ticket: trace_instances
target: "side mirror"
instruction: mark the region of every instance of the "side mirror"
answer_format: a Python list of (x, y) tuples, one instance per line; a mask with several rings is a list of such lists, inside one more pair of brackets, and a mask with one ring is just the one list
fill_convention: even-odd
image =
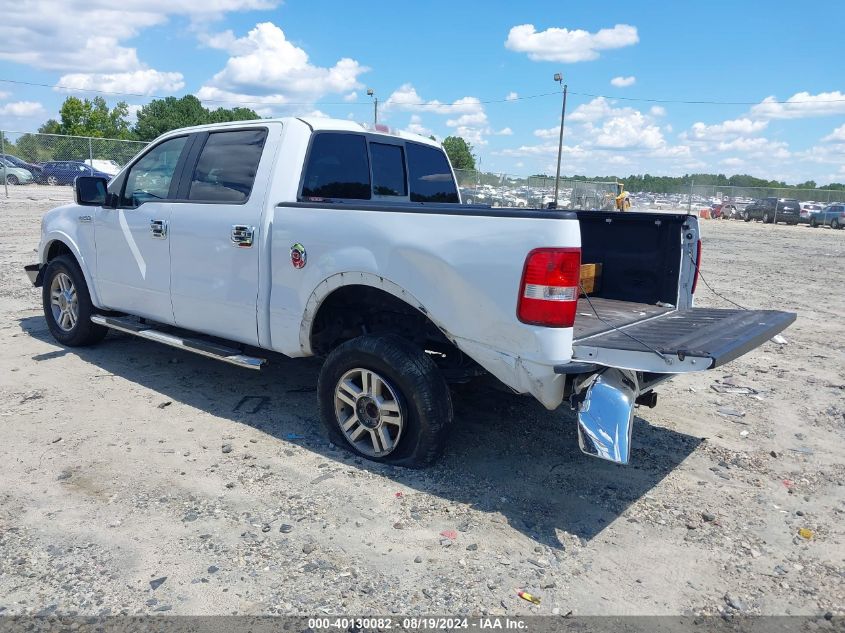
[(85, 206), (104, 206), (107, 198), (107, 188), (108, 182), (105, 178), (90, 176), (78, 176), (75, 181), (75, 196), (77, 204)]

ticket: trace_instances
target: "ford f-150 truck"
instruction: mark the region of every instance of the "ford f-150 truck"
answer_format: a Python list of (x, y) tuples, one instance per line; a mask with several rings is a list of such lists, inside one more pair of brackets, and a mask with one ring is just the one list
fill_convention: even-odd
[[(452, 168), (440, 145), (421, 136), (327, 119), (288, 118), (203, 126), (169, 132), (155, 140), (113, 178), (78, 177), (75, 202), (44, 215), (37, 262), (25, 270), (42, 291), (44, 312), (52, 335), (64, 346), (97, 344), (112, 329), (258, 370), (266, 363), (266, 350), (293, 357), (325, 357), (318, 383), (319, 412), (331, 439), (370, 459), (414, 467), (431, 462), (442, 447), (453, 417), (449, 385), (488, 373), (515, 392), (531, 395), (551, 411), (566, 401), (577, 411), (579, 443), (583, 452), (620, 463), (628, 463), (634, 406), (655, 404), (654, 385), (674, 374), (707, 370), (725, 363), (765, 342), (795, 319), (794, 313), (693, 308), (701, 251), (697, 218), (689, 215), (516, 209), (461, 204)], [(585, 294), (580, 275), (581, 262), (602, 264), (601, 285)]]

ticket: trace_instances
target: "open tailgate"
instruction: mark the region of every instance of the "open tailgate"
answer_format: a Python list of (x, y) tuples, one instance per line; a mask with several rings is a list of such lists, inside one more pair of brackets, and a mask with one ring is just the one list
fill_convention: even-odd
[(796, 313), (765, 310), (691, 308), (672, 312), (601, 334), (578, 339), (573, 342), (573, 362), (586, 362), (612, 367), (658, 373), (679, 373), (711, 369), (727, 363), (752, 350), (782, 331), (796, 319)]

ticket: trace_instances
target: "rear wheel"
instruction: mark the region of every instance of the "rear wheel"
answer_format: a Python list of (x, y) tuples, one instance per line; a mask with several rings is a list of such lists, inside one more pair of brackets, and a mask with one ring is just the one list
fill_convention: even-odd
[(8, 174), (10, 175), (7, 175), (6, 181), (8, 185), (18, 185), (19, 181), (17, 177), (13, 174)]
[(55, 186), (59, 184), (58, 180), (56, 176), (51, 175), (46, 178), (46, 182), (48, 185)]
[(764, 212), (762, 219), (763, 223), (769, 223), (771, 222), (769, 214), (766, 212)]
[(750, 213), (748, 211), (744, 211), (743, 216), (743, 220), (746, 222), (750, 222), (752, 218), (751, 217)]
[(835, 230), (841, 228), (841, 227), (838, 220), (834, 218), (831, 222), (831, 228)]
[(816, 218), (811, 218), (809, 224), (811, 228), (817, 228), (818, 226), (818, 224)]
[(451, 395), (442, 375), (430, 356), (417, 346), (395, 335), (365, 335), (343, 343), (330, 354), (321, 371), (318, 383), (318, 394), (321, 419), (331, 440), (370, 460), (408, 467), (421, 467), (430, 464), (441, 452), (452, 421)]
[(93, 324), (90, 319), (94, 309), (83, 274), (74, 258), (68, 255), (62, 255), (49, 262), (44, 275), (42, 293), (43, 308), (50, 332), (59, 343), (70, 347), (91, 345), (102, 340), (108, 332), (107, 328)]

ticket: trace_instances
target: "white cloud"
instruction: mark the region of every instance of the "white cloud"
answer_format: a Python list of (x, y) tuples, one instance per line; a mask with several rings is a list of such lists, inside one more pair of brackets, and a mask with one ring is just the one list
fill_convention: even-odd
[(726, 120), (719, 124), (707, 125), (702, 122), (697, 122), (693, 124), (690, 131), (685, 137), (695, 140), (721, 140), (739, 137), (753, 135), (764, 130), (768, 125), (768, 121), (762, 120), (753, 120), (749, 118), (738, 118), (740, 119)]
[(476, 114), (483, 111), (483, 106), (477, 97), (464, 97), (450, 104), (446, 104), (436, 100), (426, 101), (419, 95), (413, 85), (409, 83), (405, 83), (392, 93), (384, 103), (385, 110), (393, 109), (406, 111), (433, 112), (439, 114)]
[(781, 141), (775, 141), (762, 137), (739, 137), (732, 140), (718, 142), (713, 149), (721, 153), (730, 152), (736, 152), (744, 154), (748, 157), (764, 158), (769, 159), (782, 159), (789, 158), (791, 154), (788, 149), (788, 144)]
[(760, 103), (751, 108), (751, 115), (762, 118), (783, 119), (845, 114), (845, 94), (839, 91), (825, 92), (813, 95), (805, 91), (797, 93), (782, 103), (776, 103), (777, 99), (773, 96), (767, 97)]
[(822, 138), (822, 141), (833, 142), (845, 142), (845, 124), (835, 129), (828, 135)]
[(593, 99), (589, 102), (578, 106), (571, 114), (567, 116), (567, 120), (577, 122), (591, 122), (599, 120), (608, 116), (614, 111), (610, 101), (603, 97), (598, 97)]
[(4, 100), (11, 96), (11, 93), (3, 91), (0, 91), (0, 100)]
[(206, 37), (205, 42), (224, 49), (231, 55), (223, 69), (217, 73), (196, 92), (199, 99), (206, 101), (249, 102), (266, 104), (265, 109), (271, 109), (273, 105), (283, 106), (287, 103), (312, 103), (328, 94), (335, 93), (346, 93), (363, 87), (357, 78), (370, 69), (349, 58), (342, 58), (331, 67), (322, 67), (311, 64), (307, 53), (289, 41), (280, 27), (272, 23), (267, 22), (258, 24), (243, 38), (220, 34)]
[(180, 90), (184, 87), (183, 75), (178, 72), (163, 72), (152, 69), (145, 69), (128, 72), (116, 73), (75, 73), (64, 75), (57, 81), (58, 85), (71, 90), (98, 90), (110, 92), (119, 92), (135, 94), (150, 95), (160, 92), (172, 92)]
[(145, 68), (139, 59), (135, 48), (125, 46), (123, 42), (135, 38), (143, 29), (166, 23), (171, 16), (182, 16), (194, 21), (214, 19), (230, 11), (273, 8), (278, 4), (277, 0), (167, 0), (124, 0), (117, 5), (109, 0), (30, 0), (22, 10), (13, 11), (5, 10), (0, 25), (0, 59), (48, 70), (77, 72), (81, 69), (94, 73), (128, 72)]
[(718, 161), (723, 165), (734, 168), (744, 166), (745, 162), (744, 160), (736, 157), (730, 157)]
[(441, 115), (450, 115), (454, 118), (446, 120), (446, 125), (453, 128), (455, 134), (462, 137), (476, 146), (487, 144), (486, 136), (492, 134), (484, 107), (478, 98), (469, 96), (463, 97), (452, 103), (446, 103), (436, 100), (427, 101), (420, 96), (412, 84), (408, 83), (402, 85), (390, 95), (383, 105), (386, 112), (395, 111), (423, 112)]
[(661, 106), (657, 105), (650, 107), (649, 112), (652, 116), (659, 117), (665, 116), (667, 112), (665, 108)]
[(602, 29), (595, 33), (580, 29), (571, 30), (564, 28), (551, 28), (538, 32), (533, 24), (524, 24), (511, 28), (504, 46), (513, 51), (527, 53), (532, 61), (549, 61), (570, 63), (593, 60), (599, 57), (600, 51), (624, 47), (636, 44), (639, 40), (636, 27), (624, 24), (618, 24), (611, 28)]
[(496, 135), (503, 136), (509, 136), (513, 135), (513, 131), (510, 127), (506, 127), (493, 133)]
[(537, 129), (533, 132), (534, 136), (545, 139), (554, 138), (558, 138), (560, 129), (558, 125), (554, 127)]
[(426, 127), (422, 124), (422, 120), (420, 116), (416, 114), (411, 114), (410, 121), (406, 128), (407, 131), (424, 136), (428, 136), (432, 135), (432, 131)]
[(636, 82), (636, 78), (633, 76), (626, 76), (628, 77), (621, 76), (617, 76), (610, 80), (611, 85), (622, 88), (632, 86)]
[(23, 118), (24, 117), (30, 117), (43, 114), (45, 110), (42, 104), (38, 102), (28, 101), (20, 101), (0, 105), (0, 116), (6, 116)]
[(344, 94), (343, 100), (346, 102), (352, 102), (356, 101), (358, 97), (357, 93), (353, 91), (345, 95)]
[(664, 146), (666, 142), (659, 127), (652, 124), (648, 118), (640, 112), (624, 108), (617, 114), (607, 119), (600, 127), (594, 128), (588, 123), (588, 127), (595, 131), (595, 144), (600, 147), (625, 148), (632, 148), (636, 147), (654, 149)]
[(519, 98), (518, 93), (511, 91), (506, 95), (505, 99), (508, 101), (513, 101), (518, 99)]

